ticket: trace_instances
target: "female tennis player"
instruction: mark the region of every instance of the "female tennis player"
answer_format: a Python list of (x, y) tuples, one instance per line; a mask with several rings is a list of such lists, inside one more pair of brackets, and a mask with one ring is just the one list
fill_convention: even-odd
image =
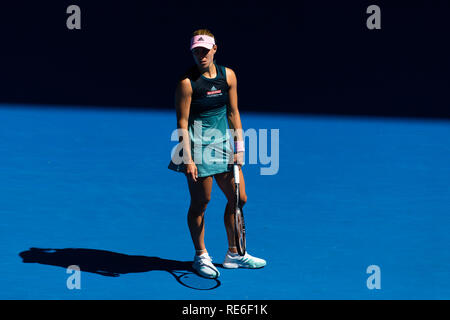
[[(234, 235), (235, 186), (232, 166), (235, 161), (239, 164), (240, 188), (240, 201), (242, 205), (247, 201), (242, 167), (244, 156), (244, 145), (241, 122), (237, 102), (237, 83), (236, 76), (233, 70), (216, 64), (214, 58), (217, 48), (214, 35), (208, 29), (199, 29), (192, 34), (190, 47), (195, 63), (193, 67), (189, 69), (178, 83), (175, 95), (175, 100), (177, 123), (181, 153), (173, 153), (180, 157), (176, 160), (172, 159), (169, 165), (169, 169), (185, 173), (191, 198), (187, 220), (196, 253), (194, 258), (193, 267), (199, 275), (208, 278), (217, 278), (220, 274), (207, 252), (204, 239), (205, 229), (205, 223), (204, 214), (209, 202), (214, 178), (228, 200), (225, 210), (224, 220), (228, 241), (228, 249), (223, 264), (224, 268), (260, 268), (266, 265), (266, 261), (252, 256), (247, 253), (242, 257), (237, 253)], [(233, 153), (230, 135), (227, 129), (227, 123), (232, 130), (234, 141), (234, 153)]]

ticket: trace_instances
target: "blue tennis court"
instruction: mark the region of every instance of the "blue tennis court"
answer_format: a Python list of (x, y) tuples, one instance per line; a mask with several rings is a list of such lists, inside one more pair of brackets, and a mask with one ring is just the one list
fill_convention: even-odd
[[(189, 194), (185, 177), (167, 169), (171, 151), (175, 144), (170, 138), (176, 123), (175, 111), (135, 111), (37, 106), (1, 105), (0, 110), (0, 198), (1, 222), (0, 299), (394, 299), (450, 299), (450, 216), (450, 121), (438, 120), (262, 114), (240, 112), (244, 129), (279, 129), (279, 171), (273, 175), (260, 175), (266, 164), (245, 164), (244, 171), (248, 200), (245, 209), (249, 253), (267, 260), (267, 267), (256, 270), (229, 270), (221, 268), (219, 281), (200, 278), (193, 273), (190, 265), (194, 252), (186, 221)], [(214, 263), (221, 264), (227, 249), (223, 215), (226, 199), (215, 183), (206, 213), (206, 244)], [(80, 289), (67, 289), (68, 265), (80, 265)], [(379, 266), (381, 289), (368, 289), (366, 269), (372, 265)]]

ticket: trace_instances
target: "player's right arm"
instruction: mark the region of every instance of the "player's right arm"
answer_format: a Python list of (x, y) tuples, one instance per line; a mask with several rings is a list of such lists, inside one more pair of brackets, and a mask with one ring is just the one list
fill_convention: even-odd
[(196, 181), (197, 175), (197, 167), (192, 159), (189, 136), (188, 127), (191, 99), (192, 101), (192, 89), (189, 78), (185, 78), (179, 82), (176, 89), (175, 98), (175, 104), (177, 119), (177, 126), (179, 137), (179, 141), (182, 145), (183, 155), (183, 161), (186, 166), (186, 175)]

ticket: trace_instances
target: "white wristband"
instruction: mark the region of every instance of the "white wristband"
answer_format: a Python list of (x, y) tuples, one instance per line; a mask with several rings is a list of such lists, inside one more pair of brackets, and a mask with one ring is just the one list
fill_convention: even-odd
[(234, 145), (235, 149), (236, 154), (238, 152), (244, 152), (245, 150), (244, 141), (235, 141)]

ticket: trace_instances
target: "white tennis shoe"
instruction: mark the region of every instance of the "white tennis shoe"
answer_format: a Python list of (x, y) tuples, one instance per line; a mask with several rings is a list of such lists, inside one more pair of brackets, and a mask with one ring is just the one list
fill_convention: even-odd
[(216, 268), (212, 262), (212, 258), (207, 254), (209, 253), (205, 253), (201, 255), (195, 255), (193, 264), (193, 268), (200, 276), (213, 279), (217, 278), (221, 275), (220, 274), (217, 268)]
[(267, 262), (263, 259), (255, 257), (252, 256), (247, 253), (246, 252), (244, 256), (240, 256), (240, 255), (236, 253), (232, 253), (228, 251), (226, 255), (224, 260), (223, 267), (226, 268), (232, 269), (233, 268), (248, 268), (252, 269), (261, 268), (265, 266)]

